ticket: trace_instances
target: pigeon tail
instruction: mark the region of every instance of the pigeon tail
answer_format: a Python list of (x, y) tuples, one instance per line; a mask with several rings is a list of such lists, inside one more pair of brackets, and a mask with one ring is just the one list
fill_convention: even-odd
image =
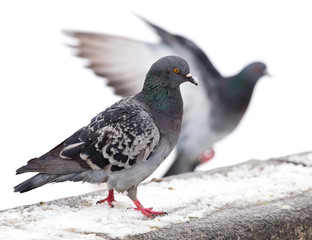
[(63, 182), (67, 181), (71, 181), (75, 182), (80, 181), (87, 181), (92, 182), (92, 175), (90, 179), (90, 177), (87, 172), (83, 173), (76, 173), (61, 175), (63, 174), (54, 174), (40, 173), (25, 181), (14, 187), (14, 192), (18, 192), (23, 193), (42, 186), (49, 183)]
[(53, 174), (55, 175), (45, 174), (40, 173), (27, 180), (14, 187), (14, 192), (19, 192), (21, 193), (26, 192), (44, 185), (51, 182), (54, 182), (56, 178), (60, 176), (60, 175)]

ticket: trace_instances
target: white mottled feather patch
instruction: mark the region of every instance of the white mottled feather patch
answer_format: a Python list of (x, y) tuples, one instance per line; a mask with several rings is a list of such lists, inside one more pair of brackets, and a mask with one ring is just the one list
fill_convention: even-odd
[(61, 152), (60, 151), (60, 156), (65, 159), (71, 159), (65, 155), (62, 154), (63, 152), (74, 148), (84, 144), (84, 142), (81, 142), (77, 143), (71, 144), (63, 148)]

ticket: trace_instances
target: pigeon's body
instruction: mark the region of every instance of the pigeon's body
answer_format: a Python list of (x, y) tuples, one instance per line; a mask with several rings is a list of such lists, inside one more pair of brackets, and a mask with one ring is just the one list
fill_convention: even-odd
[(82, 128), (53, 149), (39, 158), (31, 159), (27, 165), (18, 169), (17, 174), (28, 172), (39, 172), (36, 176), (16, 186), (14, 191), (25, 192), (51, 182), (76, 181), (83, 181), (93, 183), (100, 183), (107, 182), (110, 192), (108, 202), (112, 206), (111, 202), (114, 201), (113, 188), (119, 192), (127, 191), (128, 195), (145, 215), (152, 216), (155, 212), (142, 208), (136, 197), (137, 186), (153, 172), (171, 152), (178, 140), (181, 127), (183, 108), (183, 103), (179, 87), (182, 82), (189, 81), (196, 83), (194, 79), (189, 73), (188, 65), (182, 58), (168, 56), (154, 63), (146, 77), (145, 83), (141, 92), (133, 96), (124, 98), (93, 118), (90, 124)]
[(200, 109), (195, 107), (189, 109), (185, 109), (181, 134), (177, 146), (177, 156), (173, 164), (165, 175), (173, 175), (179, 173), (191, 171), (200, 163), (195, 156), (199, 156), (204, 150), (212, 146), (215, 142), (219, 141), (228, 135), (238, 126), (246, 111), (250, 101), (254, 87), (258, 79), (263, 75), (266, 68), (265, 65), (259, 62), (256, 62), (249, 65), (239, 73), (244, 75), (238, 77), (220, 78), (215, 84), (215, 92), (204, 99), (197, 95), (192, 100), (192, 104), (200, 106)]
[[(79, 39), (79, 44), (73, 47), (78, 48), (78, 56), (85, 58), (91, 61), (89, 67), (99, 76), (107, 78), (107, 84), (113, 87), (116, 93), (122, 96), (127, 96), (137, 91), (141, 83), (137, 81), (144, 72), (149, 64), (162, 55), (172, 54), (181, 56), (188, 61), (193, 72), (202, 82), (204, 87), (196, 89), (192, 86), (181, 86), (181, 89), (184, 101), (184, 112), (182, 130), (180, 138), (177, 146), (177, 156), (174, 163), (166, 175), (171, 175), (194, 170), (199, 163), (198, 158), (206, 149), (232, 132), (238, 124), (243, 116), (249, 103), (253, 89), (257, 80), (263, 75), (266, 68), (264, 64), (259, 62), (253, 63), (247, 66), (245, 70), (248, 74), (242, 75), (244, 69), (237, 75), (229, 78), (225, 78), (217, 71), (203, 51), (194, 43), (188, 39), (178, 35), (174, 35), (151, 23), (143, 19), (149, 26), (153, 28), (162, 41), (158, 43), (151, 43), (133, 40), (121, 37), (103, 34), (79, 32), (65, 32), (69, 35)], [(125, 74), (131, 70), (132, 74)], [(231, 94), (230, 98), (227, 94)]]

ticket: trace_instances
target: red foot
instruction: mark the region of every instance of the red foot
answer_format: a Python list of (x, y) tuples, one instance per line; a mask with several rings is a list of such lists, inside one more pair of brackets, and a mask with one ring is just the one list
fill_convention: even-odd
[(140, 200), (135, 200), (137, 201), (133, 201), (136, 206), (135, 210), (141, 211), (144, 215), (150, 218), (154, 218), (157, 215), (163, 215), (167, 214), (167, 213), (160, 211), (152, 211), (152, 208), (144, 208), (142, 204), (138, 201)]
[(199, 158), (199, 160), (201, 164), (204, 163), (208, 162), (210, 160), (214, 157), (215, 153), (213, 149), (211, 148), (208, 149), (202, 154), (201, 155)]
[(114, 202), (115, 202), (114, 196), (114, 192), (113, 189), (109, 189), (109, 194), (107, 198), (97, 201), (97, 204), (99, 204), (103, 203), (107, 201), (109, 206), (112, 207), (113, 207), (115, 206), (111, 203)]

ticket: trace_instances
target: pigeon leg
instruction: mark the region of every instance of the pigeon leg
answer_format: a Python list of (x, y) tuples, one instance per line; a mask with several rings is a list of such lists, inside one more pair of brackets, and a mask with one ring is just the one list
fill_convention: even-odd
[(214, 157), (215, 153), (213, 149), (214, 148), (210, 148), (208, 149), (202, 154), (201, 155), (199, 158), (199, 160), (201, 164), (204, 163), (208, 162), (210, 160)]
[(107, 198), (97, 201), (97, 204), (99, 204), (103, 203), (107, 201), (109, 206), (112, 207), (113, 207), (115, 206), (111, 203), (114, 202), (115, 202), (114, 195), (114, 191), (113, 189), (109, 189), (109, 194)]
[(133, 202), (136, 206), (135, 210), (141, 211), (144, 215), (150, 218), (154, 218), (157, 215), (163, 215), (167, 213), (160, 211), (152, 211), (152, 208), (144, 208), (142, 204), (138, 201), (140, 200), (133, 200)]

